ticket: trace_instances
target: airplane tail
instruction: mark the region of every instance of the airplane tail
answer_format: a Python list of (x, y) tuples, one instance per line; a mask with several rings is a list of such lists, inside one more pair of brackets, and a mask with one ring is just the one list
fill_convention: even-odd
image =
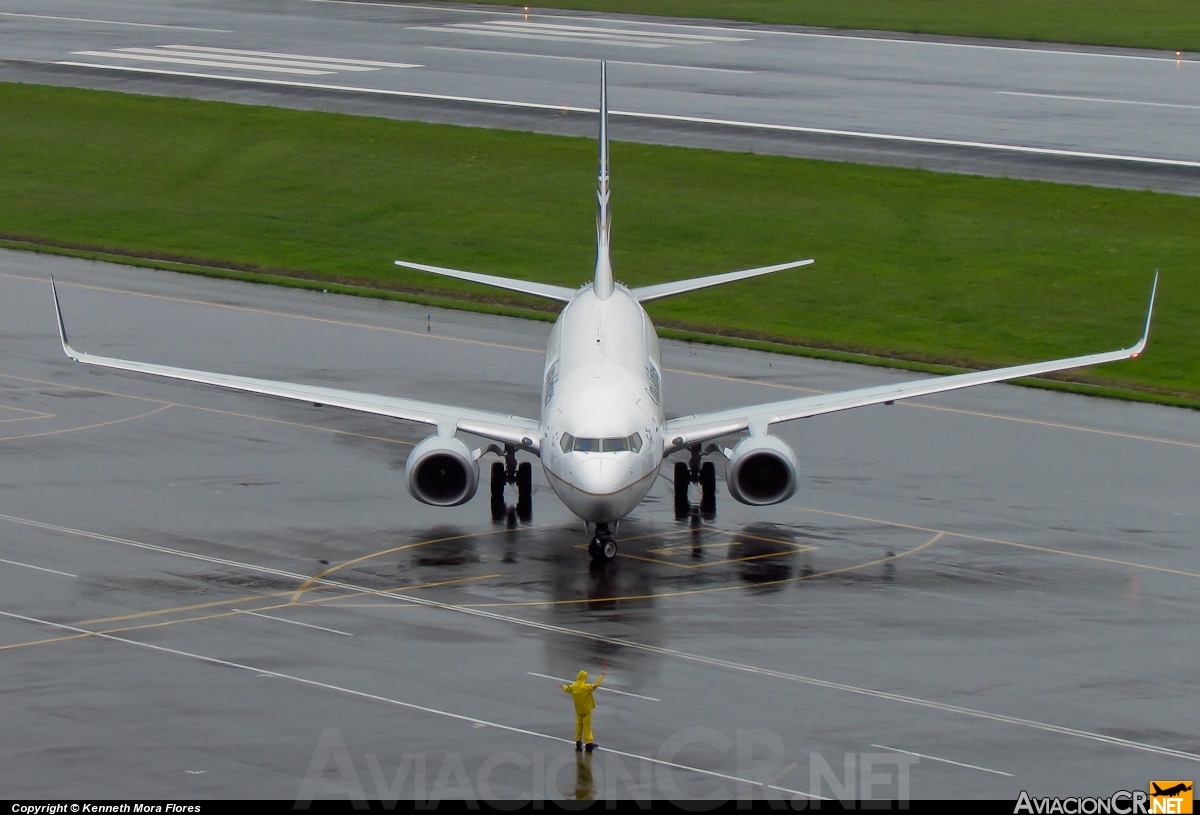
[(593, 291), (601, 300), (605, 300), (612, 294), (614, 286), (610, 246), (611, 224), (609, 176), (608, 114), (607, 98), (606, 61), (601, 61), (601, 83), (599, 137), (600, 146), (598, 181), (597, 252)]

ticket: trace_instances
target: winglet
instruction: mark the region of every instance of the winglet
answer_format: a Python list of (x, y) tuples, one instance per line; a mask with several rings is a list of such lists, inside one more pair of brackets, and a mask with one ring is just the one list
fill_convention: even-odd
[(1135, 358), (1141, 354), (1147, 343), (1150, 329), (1159, 277), (1159, 270), (1156, 269), (1155, 276), (1152, 287), (1146, 318), (1143, 335), (1137, 344), (1130, 349), (1131, 352), (1130, 357)]
[(79, 362), (76, 354), (69, 344), (60, 305), (55, 282), (52, 275), (51, 278), (52, 290), (62, 346), (65, 354), (74, 361)]

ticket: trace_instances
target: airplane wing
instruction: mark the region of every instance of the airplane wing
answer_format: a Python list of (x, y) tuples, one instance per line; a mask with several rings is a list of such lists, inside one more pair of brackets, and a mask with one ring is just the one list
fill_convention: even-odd
[(747, 430), (764, 433), (773, 424), (871, 405), (885, 403), (974, 386), (1138, 357), (1146, 346), (1158, 280), (1156, 272), (1142, 337), (1135, 345), (1124, 349), (1045, 362), (1026, 364), (998, 369), (923, 379), (914, 381), (804, 397), (757, 405), (677, 418), (666, 422), (667, 453), (726, 435)]
[(158, 376), (321, 405), (325, 405), (437, 426), (439, 433), (450, 433), (459, 430), (506, 444), (513, 444), (537, 453), (540, 443), (540, 424), (535, 420), (481, 410), (449, 406), (403, 398), (193, 370), (105, 357), (77, 351), (69, 345), (56, 287), (51, 279), (63, 350), (70, 359), (79, 363)]

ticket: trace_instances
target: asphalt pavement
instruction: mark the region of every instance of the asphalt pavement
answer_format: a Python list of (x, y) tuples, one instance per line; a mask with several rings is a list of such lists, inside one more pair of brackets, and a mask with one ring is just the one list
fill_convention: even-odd
[[(800, 492), (784, 505), (749, 509), (721, 492), (715, 518), (675, 518), (667, 477), (620, 527), (621, 555), (607, 566), (590, 563), (583, 531), (536, 473), (533, 521), (491, 521), (486, 493), (455, 509), (425, 508), (405, 493), (402, 464), (423, 428), (369, 416), (77, 366), (59, 349), (48, 279), (54, 273), (76, 348), (145, 361), (329, 385), (534, 415), (548, 324), (0, 251), (0, 707), (4, 788), (9, 797), (274, 797), (781, 797), (798, 805), (813, 796), (1016, 798), (1016, 794), (1099, 795), (1196, 774), (1200, 753), (1195, 644), (1199, 640), (1200, 416), (1190, 411), (998, 385), (779, 426), (802, 464)], [(903, 372), (667, 341), (665, 399), (671, 415), (913, 377)], [(571, 704), (557, 684), (607, 664), (606, 691), (597, 692), (597, 754), (574, 754)], [(1137, 328), (1114, 326), (1115, 347)]]
[(1078, 183), (1200, 194), (1200, 59), (1194, 54), (811, 29), (484, 6), (297, 0), (195, 3), (184, 0), (0, 0), (0, 80), (72, 85), (555, 133), (594, 134), (599, 60), (608, 59), (613, 138)]

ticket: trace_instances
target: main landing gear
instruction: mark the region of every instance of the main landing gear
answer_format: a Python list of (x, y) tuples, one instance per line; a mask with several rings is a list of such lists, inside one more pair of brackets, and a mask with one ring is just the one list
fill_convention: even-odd
[(701, 462), (702, 451), (700, 445), (693, 445), (690, 449), (690, 462), (679, 462), (675, 463), (674, 478), (675, 510), (677, 518), (683, 518), (691, 513), (692, 506), (689, 499), (688, 492), (690, 484), (699, 484), (701, 488), (700, 514), (704, 517), (712, 517), (716, 510), (716, 471), (714, 462)]
[(589, 544), (588, 551), (593, 560), (604, 561), (611, 560), (616, 556), (618, 549), (614, 536), (607, 523), (596, 523), (596, 533)]
[(512, 445), (505, 445), (504, 454), (505, 462), (493, 462), (491, 469), (490, 497), (492, 519), (496, 521), (504, 519), (509, 512), (505, 497), (505, 487), (511, 483), (517, 486), (518, 498), (516, 506), (516, 515), (521, 522), (529, 522), (532, 518), (532, 465), (528, 462), (516, 462), (516, 447)]

